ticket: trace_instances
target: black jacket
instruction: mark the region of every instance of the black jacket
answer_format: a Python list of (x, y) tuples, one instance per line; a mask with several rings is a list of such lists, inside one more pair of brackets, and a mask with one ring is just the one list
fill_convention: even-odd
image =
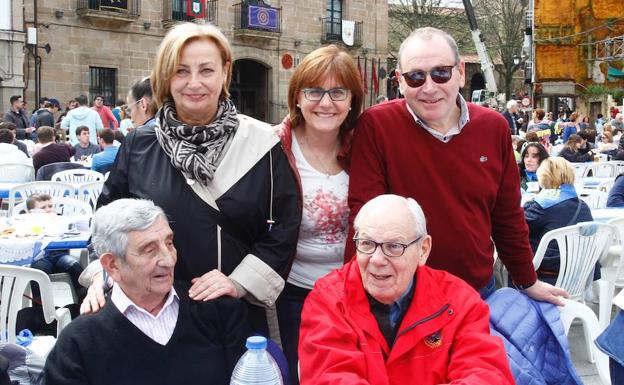
[(588, 153), (584, 153), (584, 154), (579, 151), (574, 151), (567, 147), (563, 147), (557, 156), (562, 157), (572, 163), (581, 163), (591, 161), (593, 161), (593, 156)]
[[(150, 199), (165, 211), (174, 234), (174, 244), (179, 254), (175, 274), (177, 280), (189, 281), (219, 267), (225, 275), (230, 275), (250, 253), (286, 280), (295, 252), (301, 214), (297, 199), (296, 181), (277, 137), (269, 143), (261, 143), (267, 136), (255, 138), (259, 132), (271, 127), (247, 117), (241, 117), (237, 133), (215, 174), (211, 185), (221, 185), (229, 178), (236, 181), (219, 196), (214, 196), (218, 211), (196, 195), (180, 171), (174, 168), (156, 138), (154, 127), (145, 126), (135, 130), (127, 136), (119, 151), (109, 177), (98, 200), (98, 207), (120, 198), (132, 197)], [(231, 164), (239, 165), (251, 153), (257, 153), (259, 158), (248, 171), (243, 173), (235, 170), (224, 175), (219, 171), (232, 169)], [(253, 285), (262, 284), (262, 276), (247, 282), (238, 282), (249, 292), (253, 292)], [(237, 138), (240, 134), (239, 140), (247, 140), (246, 147), (237, 146)], [(275, 220), (270, 231), (268, 221)], [(258, 149), (270, 148), (269, 153)]]

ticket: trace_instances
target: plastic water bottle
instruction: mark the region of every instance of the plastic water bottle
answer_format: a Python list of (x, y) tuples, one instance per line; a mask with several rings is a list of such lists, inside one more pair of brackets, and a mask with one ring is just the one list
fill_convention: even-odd
[(240, 358), (235, 367), (232, 374), (230, 385), (283, 385), (283, 382), (278, 365), (266, 349), (267, 345), (267, 341), (265, 337), (259, 336), (248, 337), (246, 342), (247, 352)]

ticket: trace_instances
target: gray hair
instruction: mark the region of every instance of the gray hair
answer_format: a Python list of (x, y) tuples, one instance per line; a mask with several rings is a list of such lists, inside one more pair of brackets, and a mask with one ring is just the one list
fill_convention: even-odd
[(162, 209), (149, 200), (139, 199), (120, 199), (98, 209), (93, 218), (92, 233), (92, 240), (95, 250), (98, 255), (109, 252), (125, 261), (125, 259), (128, 243), (128, 234), (133, 231), (142, 231), (150, 227), (159, 217), (166, 220), (166, 215)]
[(383, 194), (385, 195), (380, 195), (370, 200), (362, 206), (355, 218), (353, 226), (356, 234), (358, 233), (360, 228), (360, 223), (362, 219), (366, 215), (369, 210), (378, 206), (385, 206), (392, 201), (400, 201), (405, 203), (415, 225), (414, 229), (417, 236), (427, 235), (426, 219), (423, 211), (419, 204), (414, 199), (392, 194)]
[(507, 101), (506, 106), (507, 109), (510, 109), (514, 107), (517, 107), (518, 105), (517, 101), (512, 99), (512, 100)]
[(431, 40), (435, 36), (439, 36), (445, 39), (447, 43), (452, 50), (454, 54), (454, 59), (456, 64), (460, 62), (460, 55), (459, 50), (457, 44), (455, 40), (451, 35), (444, 31), (433, 27), (423, 27), (415, 30), (411, 32), (409, 36), (401, 43), (398, 54), (397, 69), (401, 73), (401, 61), (403, 52), (408, 43), (414, 38), (418, 38), (422, 40)]

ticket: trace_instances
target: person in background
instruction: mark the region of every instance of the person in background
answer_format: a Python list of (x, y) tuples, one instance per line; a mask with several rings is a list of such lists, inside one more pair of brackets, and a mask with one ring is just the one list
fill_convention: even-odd
[(155, 116), (157, 108), (153, 100), (152, 89), (149, 77), (146, 77), (134, 83), (131, 87), (127, 97), (127, 108), (135, 127), (146, 126), (153, 127), (156, 121)]
[(36, 173), (43, 166), (51, 163), (62, 162), (70, 162), (70, 158), (73, 156), (74, 148), (65, 144), (58, 144), (54, 142), (55, 135), (53, 127), (43, 126), (37, 129), (37, 135), (41, 149), (33, 155), (33, 165)]
[(74, 147), (74, 160), (80, 160), (84, 157), (89, 157), (100, 152), (101, 150), (100, 146), (94, 144), (90, 142), (89, 137), (89, 128), (86, 126), (77, 126), (75, 134), (78, 139), (78, 143)]
[(581, 131), (588, 130), (590, 127), (589, 123), (589, 119), (587, 116), (583, 115), (582, 114), (579, 120), (579, 131)]
[(46, 385), (124, 385), (147, 384), (153, 385), (198, 384), (229, 385), (232, 371), (238, 359), (245, 351), (245, 338), (250, 335), (245, 306), (241, 300), (225, 297), (207, 301), (192, 301), (188, 294), (188, 287), (178, 281), (174, 285), (174, 269), (178, 256), (173, 240), (174, 236), (164, 212), (149, 200), (121, 199), (97, 210), (93, 220), (92, 240), (103, 266), (114, 283), (105, 307), (97, 314), (79, 316), (62, 331), (47, 359), (44, 372)]
[[(465, 280), (485, 298), (495, 290), (493, 270), (495, 244), (500, 259), (511, 273), (514, 284), (533, 299), (562, 304), (560, 297), (565, 291), (537, 280), (532, 261), (533, 257), (528, 240), (528, 229), (519, 203), (521, 199), (520, 179), (511, 146), (511, 136), (504, 118), (494, 111), (465, 101), (459, 91), (465, 84), (465, 66), (454, 39), (445, 32), (435, 28), (427, 27), (415, 30), (400, 45), (397, 74), (406, 99), (392, 101), (371, 107), (361, 114), (354, 133), (349, 180), (350, 224), (362, 205), (377, 195), (389, 193), (413, 197), (421, 204), (429, 220), (430, 233), (437, 241), (428, 260), (428, 266), (447, 271)], [(348, 242), (344, 261), (349, 261), (354, 255), (354, 245)]]
[(614, 130), (617, 129), (624, 130), (624, 114), (620, 113), (617, 113), (613, 119), (610, 122), (611, 125)]
[[(5, 128), (0, 128), (0, 164), (17, 163), (29, 165), (32, 165), (32, 162), (25, 153), (21, 151), (13, 142), (15, 141), (13, 132)], [(13, 124), (5, 122), (2, 124)]]
[(11, 122), (0, 122), (0, 129), (6, 129), (12, 132), (13, 136), (13, 140), (12, 144), (13, 144), (28, 157), (30, 157), (27, 146), (16, 138), (17, 132), (15, 124)]
[(597, 118), (594, 125), (597, 133), (597, 135), (601, 135), (603, 133), (603, 129), (605, 122), (605, 120), (602, 113), (598, 113), (600, 114), (597, 114)]
[(109, 171), (112, 167), (118, 152), (119, 148), (118, 146), (114, 145), (115, 139), (115, 135), (112, 129), (106, 128), (100, 130), (98, 136), (99, 143), (102, 151), (93, 155), (91, 169), (104, 174)]
[(33, 131), (33, 129), (30, 125), (25, 108), (25, 103), (21, 95), (14, 95), (10, 97), (10, 102), (11, 106), (8, 111), (4, 113), (3, 121), (15, 124), (16, 128), (16, 139), (19, 140), (30, 139), (30, 135)]
[(616, 156), (618, 149), (618, 145), (615, 143), (613, 141), (612, 135), (610, 131), (606, 131), (602, 133), (601, 141), (598, 145), (597, 152), (598, 152), (612, 156)]
[(580, 136), (576, 134), (572, 134), (568, 139), (564, 146), (558, 154), (558, 156), (564, 158), (568, 161), (573, 163), (592, 162), (595, 154), (593, 150), (590, 150), (586, 153), (581, 153), (580, 150), (583, 146), (585, 144), (585, 140)]
[(620, 173), (616, 178), (613, 185), (609, 191), (607, 203), (607, 207), (624, 207), (624, 177), (622, 177), (624, 174)]
[(33, 127), (37, 128), (42, 126), (46, 126), (55, 127), (55, 122), (54, 115), (59, 112), (60, 106), (60, 102), (56, 99), (50, 99), (44, 102), (44, 108), (38, 111), (35, 117), (35, 121)]
[(77, 107), (69, 111), (61, 123), (61, 128), (65, 129), (69, 129), (70, 142), (73, 146), (79, 143), (75, 133), (78, 126), (87, 126), (89, 129), (89, 138), (90, 142), (97, 145), (97, 131), (104, 127), (99, 114), (95, 111), (87, 106), (88, 100), (85, 95), (81, 95), (76, 98)]
[(116, 101), (116, 106), (111, 110), (115, 118), (120, 124), (123, 119), (121, 116), (120, 111), (124, 110), (126, 106), (126, 101), (122, 99), (120, 99)]
[(298, 179), (298, 194), (303, 208), (296, 253), (285, 287), (277, 302), (277, 307), (282, 346), (288, 361), (292, 385), (298, 384), (297, 372), (299, 332), (301, 313), (305, 299), (317, 279), (342, 266), (348, 223), (348, 159), (353, 128), (361, 110), (364, 95), (361, 80), (355, 63), (351, 56), (334, 45), (330, 45), (313, 51), (304, 58), (290, 80), (288, 94), (289, 114), (277, 129), (292, 169)]
[(521, 180), (520, 185), (523, 190), (529, 192), (538, 192), (539, 188), (537, 185), (538, 180), (536, 172), (541, 163), (550, 156), (547, 151), (540, 143), (531, 142), (526, 145), (522, 151), (521, 156), (522, 162), (519, 166), (520, 176)]
[(571, 135), (576, 134), (580, 131), (579, 121), (579, 117), (578, 113), (574, 112), (569, 116), (569, 121), (563, 124), (562, 139), (563, 143), (567, 143), (568, 140)]
[[(535, 197), (524, 205), (525, 218), (528, 225), (530, 234), (529, 238), (532, 250), (535, 253), (543, 236), (549, 231), (583, 222), (589, 222), (593, 221), (590, 209), (586, 203), (578, 197), (574, 186), (575, 176), (574, 170), (568, 161), (559, 157), (551, 157), (543, 161), (537, 171), (539, 183), (542, 189)], [(537, 270), (538, 278), (553, 285), (556, 281), (558, 276), (560, 263), (559, 247), (554, 241), (549, 244), (541, 264)], [(599, 267), (594, 275), (594, 279), (599, 279)]]
[(119, 112), (119, 113), (121, 120), (119, 126), (119, 130), (121, 134), (125, 136), (132, 129), (133, 125), (133, 123), (130, 117), (130, 114), (127, 112), (128, 110), (124, 104), (124, 108), (122, 108)]
[(515, 384), (501, 338), (490, 334), (488, 306), (466, 282), (447, 272), (433, 269), (425, 265), (434, 241), (427, 231), (425, 215), (415, 200), (394, 195), (381, 195), (363, 205), (354, 221), (356, 257), (342, 268), (318, 280), (308, 297), (303, 309), (299, 350), (302, 385), (325, 384), (407, 384), (434, 385), (438, 384), (505, 385)]
[(521, 156), (520, 151), (521, 153), (522, 147), (517, 145), (522, 141), (524, 142), (523, 138), (522, 140), (518, 135), (512, 135), (512, 147), (514, 152), (514, 156), (516, 160), (516, 161), (519, 165), (521, 162)]
[(502, 113), (503, 117), (507, 120), (508, 125), (512, 135), (518, 135), (521, 127), (522, 127), (523, 120), (518, 113), (519, 108), (516, 100), (509, 100), (506, 105), (506, 110)]
[[(225, 296), (246, 299), (254, 331), (280, 339), (274, 304), (284, 285), (295, 253), (301, 214), (296, 181), (278, 137), (270, 125), (239, 114), (229, 96), (233, 59), (229, 42), (218, 28), (208, 24), (180, 23), (168, 31), (158, 50), (151, 78), (155, 104), (160, 106), (154, 127), (143, 126), (130, 133), (122, 145), (98, 201), (98, 207), (125, 197), (139, 197), (152, 200), (166, 212), (176, 236), (173, 241), (181, 256), (176, 266), (176, 278), (190, 284), (189, 297), (197, 302)], [(102, 276), (95, 267), (89, 295), (81, 308), (83, 312), (97, 311), (103, 304)]]
[(103, 97), (101, 95), (97, 95), (94, 100), (93, 104), (92, 109), (97, 112), (101, 119), (104, 128), (108, 128), (117, 129), (119, 125), (117, 120), (112, 113), (109, 107), (105, 106)]
[[(68, 273), (71, 279), (72, 286), (78, 295), (79, 299), (82, 300), (86, 292), (79, 282), (79, 278), (83, 271), (83, 268), (75, 257), (71, 256), (69, 250), (54, 250), (50, 251), (43, 251), (40, 256), (36, 256), (29, 267), (40, 270), (47, 274), (60, 273)], [(29, 196), (26, 201), (27, 213), (42, 213), (56, 215), (54, 208), (52, 197), (47, 194), (40, 194), (36, 193)]]

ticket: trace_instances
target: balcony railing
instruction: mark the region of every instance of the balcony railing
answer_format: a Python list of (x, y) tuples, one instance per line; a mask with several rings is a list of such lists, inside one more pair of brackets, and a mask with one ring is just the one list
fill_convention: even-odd
[(140, 15), (140, 0), (78, 0), (77, 5), (77, 13), (82, 16), (98, 18), (131, 21), (137, 19)]
[[(170, 18), (166, 18), (166, 20), (175, 21), (192, 21), (197, 19), (193, 17), (188, 15), (188, 2), (185, 0), (167, 0), (171, 5), (171, 14)], [(213, 24), (217, 26), (218, 14), (218, 0), (207, 0), (205, 4), (205, 15), (204, 20)]]
[[(342, 20), (327, 17), (321, 19), (322, 27), (322, 35), (321, 39), (322, 43), (331, 43), (340, 42), (344, 43), (342, 35)], [(355, 22), (353, 46), (362, 46), (362, 38), (363, 22)]]
[(240, 34), (260, 32), (260, 35), (265, 34), (281, 34), (282, 16), (282, 8), (273, 7), (259, 4), (257, 5), (241, 3), (233, 4), (235, 15), (235, 23), (234, 28)]

